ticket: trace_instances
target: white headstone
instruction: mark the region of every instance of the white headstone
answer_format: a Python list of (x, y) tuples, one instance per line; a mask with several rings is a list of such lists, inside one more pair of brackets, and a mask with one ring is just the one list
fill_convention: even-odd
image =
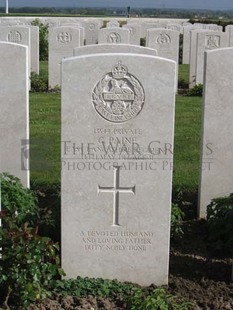
[[(175, 95), (175, 62), (152, 56), (112, 53), (74, 57), (62, 61), (62, 142), (62, 185), (61, 189), (62, 203), (62, 263), (68, 279), (79, 276), (98, 277), (149, 285), (153, 283), (159, 285), (168, 283), (168, 274), (172, 177), (172, 155)], [(148, 74), (148, 72), (159, 72), (159, 74)]]
[(183, 29), (183, 48), (182, 63), (185, 64), (190, 64), (190, 53), (191, 35), (191, 31), (193, 30), (202, 29), (201, 25), (197, 26), (199, 25), (193, 26), (195, 25), (190, 25), (192, 26), (184, 26)]
[(116, 28), (111, 27), (107, 28), (103, 28), (99, 30), (98, 43), (101, 44), (107, 43), (122, 44), (130, 44), (130, 32), (128, 29), (122, 28)]
[(167, 29), (178, 31), (180, 33), (184, 32), (183, 31), (183, 29), (182, 26), (179, 24), (168, 24), (167, 27)]
[(31, 61), (31, 71), (36, 73), (39, 74), (39, 27), (35, 26), (30, 26), (30, 39), (31, 45), (30, 49)]
[(126, 24), (128, 25), (123, 25), (123, 28), (125, 28), (129, 30), (130, 32), (130, 44), (136, 45), (140, 45), (141, 28), (140, 25), (136, 24)]
[(160, 28), (164, 28), (165, 30), (165, 27), (161, 27), (161, 26), (162, 25), (157, 22), (143, 22), (142, 25), (142, 32), (141, 36), (144, 38), (146, 38), (147, 34), (147, 30), (151, 29), (152, 27), (153, 29)]
[(226, 33), (224, 33), (217, 31), (206, 31), (204, 32), (199, 32), (197, 35), (197, 49), (196, 70), (196, 84), (203, 84), (203, 78), (204, 58), (204, 51), (210, 50), (227, 47), (228, 45), (228, 38)]
[(29, 187), (29, 115), (29, 108), (28, 95), (29, 91), (28, 84), (29, 79), (28, 74), (28, 47), (17, 44), (0, 42), (0, 80), (1, 84), (0, 95), (0, 148), (0, 172), (8, 172), (20, 178), (24, 186)]
[(233, 139), (233, 111), (232, 107), (233, 89), (233, 82), (232, 78), (233, 74), (233, 48), (225, 48), (206, 52), (205, 55), (205, 77), (203, 105), (203, 117), (201, 161), (199, 195), (199, 216), (202, 218), (206, 217), (207, 206), (212, 199), (224, 196), (228, 196), (232, 192), (233, 176), (232, 161)]
[(206, 32), (205, 31), (204, 29), (194, 29), (190, 31), (190, 44), (189, 53), (190, 51), (189, 58), (189, 88), (191, 88), (195, 86), (196, 84), (196, 75), (197, 57), (197, 34), (202, 31), (202, 32)]
[(30, 76), (31, 61), (30, 50), (31, 42), (30, 38), (31, 36), (29, 27), (19, 26), (1, 26), (0, 29), (0, 41), (4, 41), (12, 43), (14, 43), (27, 46), (28, 48), (28, 66), (29, 74)]
[(157, 51), (154, 49), (138, 46), (127, 44), (100, 44), (96, 45), (92, 45), (81, 47), (75, 48), (74, 51), (74, 56), (81, 56), (89, 54), (110, 53), (135, 53), (147, 55), (157, 56)]
[(57, 85), (61, 85), (60, 76), (61, 66), (61, 62), (64, 57), (68, 57), (73, 56), (73, 48), (80, 46), (80, 32), (79, 28), (65, 27), (55, 27), (49, 29), (49, 87), (53, 87)]
[(158, 53), (158, 56), (170, 59), (175, 61), (178, 66), (179, 56), (179, 32), (174, 30), (166, 29), (148, 29), (147, 31), (146, 44), (147, 47), (156, 49)]
[(233, 47), (233, 25), (228, 25), (225, 27), (225, 31), (228, 35), (228, 45), (229, 47)]
[(109, 21), (106, 25), (107, 28), (115, 28), (120, 27), (120, 23), (116, 20), (113, 20)]
[(91, 21), (86, 21), (82, 23), (83, 26), (85, 30), (85, 45), (89, 45), (96, 44), (98, 43), (98, 39), (99, 23), (96, 21), (89, 20)]

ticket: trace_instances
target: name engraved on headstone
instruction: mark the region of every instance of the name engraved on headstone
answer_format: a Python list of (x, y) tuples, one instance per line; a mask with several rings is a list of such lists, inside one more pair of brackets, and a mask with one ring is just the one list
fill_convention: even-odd
[(113, 123), (121, 123), (133, 118), (138, 115), (141, 111), (144, 103), (145, 97), (144, 90), (140, 82), (132, 74), (128, 73), (128, 68), (119, 61), (117, 65), (112, 68), (111, 72), (109, 72), (96, 84), (92, 93), (92, 101), (95, 109), (98, 114), (104, 119)]
[(113, 221), (112, 226), (120, 226), (119, 221), (119, 194), (122, 193), (130, 193), (135, 194), (135, 185), (131, 187), (120, 187), (120, 170), (121, 166), (115, 166), (113, 167), (114, 171), (114, 186), (112, 187), (107, 187), (99, 186), (98, 184), (98, 194), (102, 192), (103, 193), (113, 193), (114, 197), (113, 202)]

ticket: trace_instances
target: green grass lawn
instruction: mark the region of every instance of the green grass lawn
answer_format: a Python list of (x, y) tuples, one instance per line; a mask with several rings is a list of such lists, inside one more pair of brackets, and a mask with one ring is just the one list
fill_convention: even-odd
[(183, 79), (184, 81), (188, 83), (189, 81), (189, 65), (185, 64), (183, 65), (179, 65), (179, 80)]
[[(41, 184), (46, 184), (50, 185), (56, 183), (60, 183), (60, 94), (50, 93), (30, 93), (30, 136), (32, 144), (31, 147), (31, 179), (32, 183)], [(193, 190), (198, 187), (199, 146), (201, 125), (201, 97), (193, 97), (177, 96), (176, 101), (175, 135), (174, 152), (174, 173), (173, 188), (179, 188)], [(41, 62), (41, 74), (47, 74), (47, 62)], [(188, 67), (182, 64), (180, 74), (187, 77), (187, 73)]]

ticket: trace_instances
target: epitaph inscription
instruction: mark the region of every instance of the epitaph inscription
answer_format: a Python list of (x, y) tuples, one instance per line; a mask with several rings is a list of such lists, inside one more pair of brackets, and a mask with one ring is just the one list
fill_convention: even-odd
[(95, 109), (98, 114), (104, 119), (113, 123), (121, 123), (129, 120), (133, 118), (138, 115), (141, 111), (144, 103), (145, 97), (144, 90), (140, 82), (132, 74), (128, 73), (128, 68), (119, 61), (117, 65), (112, 68), (111, 72), (107, 73), (96, 85), (92, 93), (92, 101)]

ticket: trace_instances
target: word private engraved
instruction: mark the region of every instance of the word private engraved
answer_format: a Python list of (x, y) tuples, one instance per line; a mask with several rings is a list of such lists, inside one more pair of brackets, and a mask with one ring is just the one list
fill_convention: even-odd
[(132, 74), (128, 73), (128, 68), (119, 61), (118, 64), (113, 67), (111, 72), (108, 73), (96, 84), (92, 93), (92, 101), (95, 109), (98, 114), (104, 119), (113, 123), (121, 123), (129, 120), (133, 118), (138, 115), (141, 111), (144, 103), (145, 97), (144, 90), (140, 82)]
[(113, 209), (113, 221), (112, 226), (120, 226), (119, 221), (119, 194), (122, 193), (130, 193), (135, 194), (135, 186), (129, 187), (120, 187), (120, 170), (121, 166), (114, 166), (114, 186), (112, 187), (103, 187), (98, 185), (98, 194), (102, 192), (108, 193), (112, 193), (114, 194)]

